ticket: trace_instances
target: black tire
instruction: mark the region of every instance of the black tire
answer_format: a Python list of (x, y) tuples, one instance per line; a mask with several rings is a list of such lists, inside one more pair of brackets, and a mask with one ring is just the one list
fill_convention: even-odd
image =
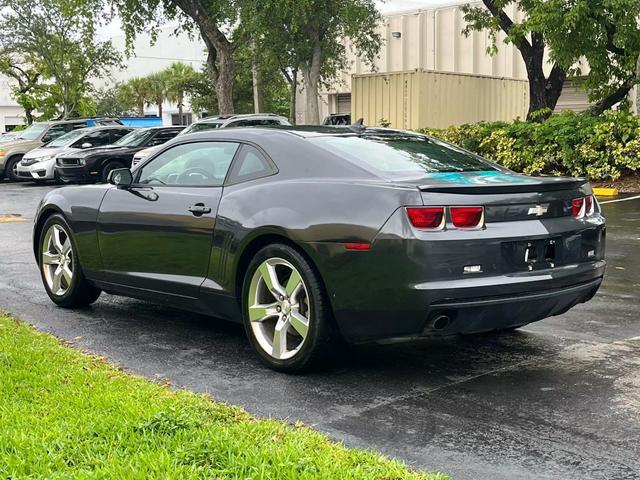
[[(45, 221), (38, 240), (38, 263), (42, 281), (48, 295), (54, 303), (61, 307), (69, 308), (86, 306), (95, 302), (101, 294), (101, 290), (90, 284), (84, 276), (80, 262), (77, 253), (77, 246), (71, 230), (63, 216), (58, 214), (54, 214)], [(53, 292), (48, 284), (43, 266), (43, 253), (45, 249), (44, 243), (46, 238), (46, 234), (53, 225), (60, 227), (68, 237), (72, 247), (71, 253), (73, 277), (70, 284), (64, 294), (60, 295)]]
[(126, 166), (120, 162), (116, 161), (111, 161), (106, 164), (105, 165), (102, 169), (100, 177), (102, 183), (108, 183), (108, 179), (109, 173), (113, 170), (121, 168), (126, 168)]
[[(332, 359), (331, 354), (335, 355), (341, 351), (344, 343), (336, 325), (331, 307), (320, 276), (306, 258), (293, 248), (284, 244), (272, 244), (261, 249), (254, 257), (245, 274), (242, 291), (242, 303), (243, 321), (249, 341), (260, 358), (266, 365), (275, 370), (290, 373), (298, 373), (312, 369), (324, 362)], [(253, 331), (249, 317), (249, 295), (251, 282), (259, 267), (268, 259), (284, 259), (296, 268), (306, 288), (307, 296), (307, 303), (310, 310), (308, 332), (298, 352), (292, 357), (284, 360), (275, 358), (261, 346)]]
[(9, 181), (14, 182), (18, 182), (22, 180), (21, 178), (16, 175), (15, 168), (17, 164), (21, 161), (23, 155), (14, 155), (7, 160), (5, 167), (5, 175)]

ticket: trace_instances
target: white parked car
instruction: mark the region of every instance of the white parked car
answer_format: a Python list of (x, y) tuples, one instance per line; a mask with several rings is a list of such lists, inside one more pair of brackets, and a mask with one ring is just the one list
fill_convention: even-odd
[[(243, 114), (208, 117), (193, 123), (184, 129), (179, 135), (183, 135), (191, 133), (195, 133), (207, 130), (222, 128), (261, 126), (291, 126), (290, 122), (284, 117), (270, 113), (260, 113), (258, 114)], [(147, 148), (136, 153), (133, 158), (131, 166), (132, 170), (145, 159), (163, 147), (161, 145)]]
[(110, 145), (132, 131), (133, 127), (117, 126), (108, 126), (106, 127), (92, 127), (73, 130), (44, 145), (26, 153), (17, 166), (17, 174), (18, 178), (42, 182), (55, 179), (54, 169), (57, 155), (82, 149)]

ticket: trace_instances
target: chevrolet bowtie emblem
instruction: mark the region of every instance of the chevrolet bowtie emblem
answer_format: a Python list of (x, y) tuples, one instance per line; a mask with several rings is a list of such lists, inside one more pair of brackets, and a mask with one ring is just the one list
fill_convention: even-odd
[(532, 215), (541, 216), (548, 212), (548, 207), (545, 207), (541, 205), (537, 205), (536, 207), (529, 208), (528, 213), (528, 215)]

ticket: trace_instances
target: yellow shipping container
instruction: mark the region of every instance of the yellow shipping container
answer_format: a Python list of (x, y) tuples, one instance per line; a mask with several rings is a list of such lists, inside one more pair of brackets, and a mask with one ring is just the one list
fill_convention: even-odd
[(379, 125), (382, 119), (390, 122), (392, 128), (411, 129), (428, 127), (439, 128), (483, 121), (513, 120), (518, 117), (525, 118), (528, 110), (528, 82), (521, 80), (476, 75), (419, 70), (401, 72), (352, 75), (352, 117), (354, 121), (359, 118), (364, 118), (365, 124), (370, 126)]

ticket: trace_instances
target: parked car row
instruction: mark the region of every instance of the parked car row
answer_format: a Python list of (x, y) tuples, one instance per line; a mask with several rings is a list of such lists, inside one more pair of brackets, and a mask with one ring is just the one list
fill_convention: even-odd
[(14, 137), (0, 146), (0, 178), (4, 175), (11, 181), (29, 180), (39, 183), (53, 180), (68, 183), (76, 182), (83, 183), (106, 182), (111, 171), (118, 168), (134, 167), (159, 149), (164, 143), (178, 135), (213, 129), (234, 127), (290, 125), (286, 118), (272, 114), (247, 114), (210, 117), (197, 122), (186, 128), (180, 126), (141, 128), (124, 126), (116, 119), (107, 118), (66, 120), (34, 123), (23, 131), (15, 133)]

